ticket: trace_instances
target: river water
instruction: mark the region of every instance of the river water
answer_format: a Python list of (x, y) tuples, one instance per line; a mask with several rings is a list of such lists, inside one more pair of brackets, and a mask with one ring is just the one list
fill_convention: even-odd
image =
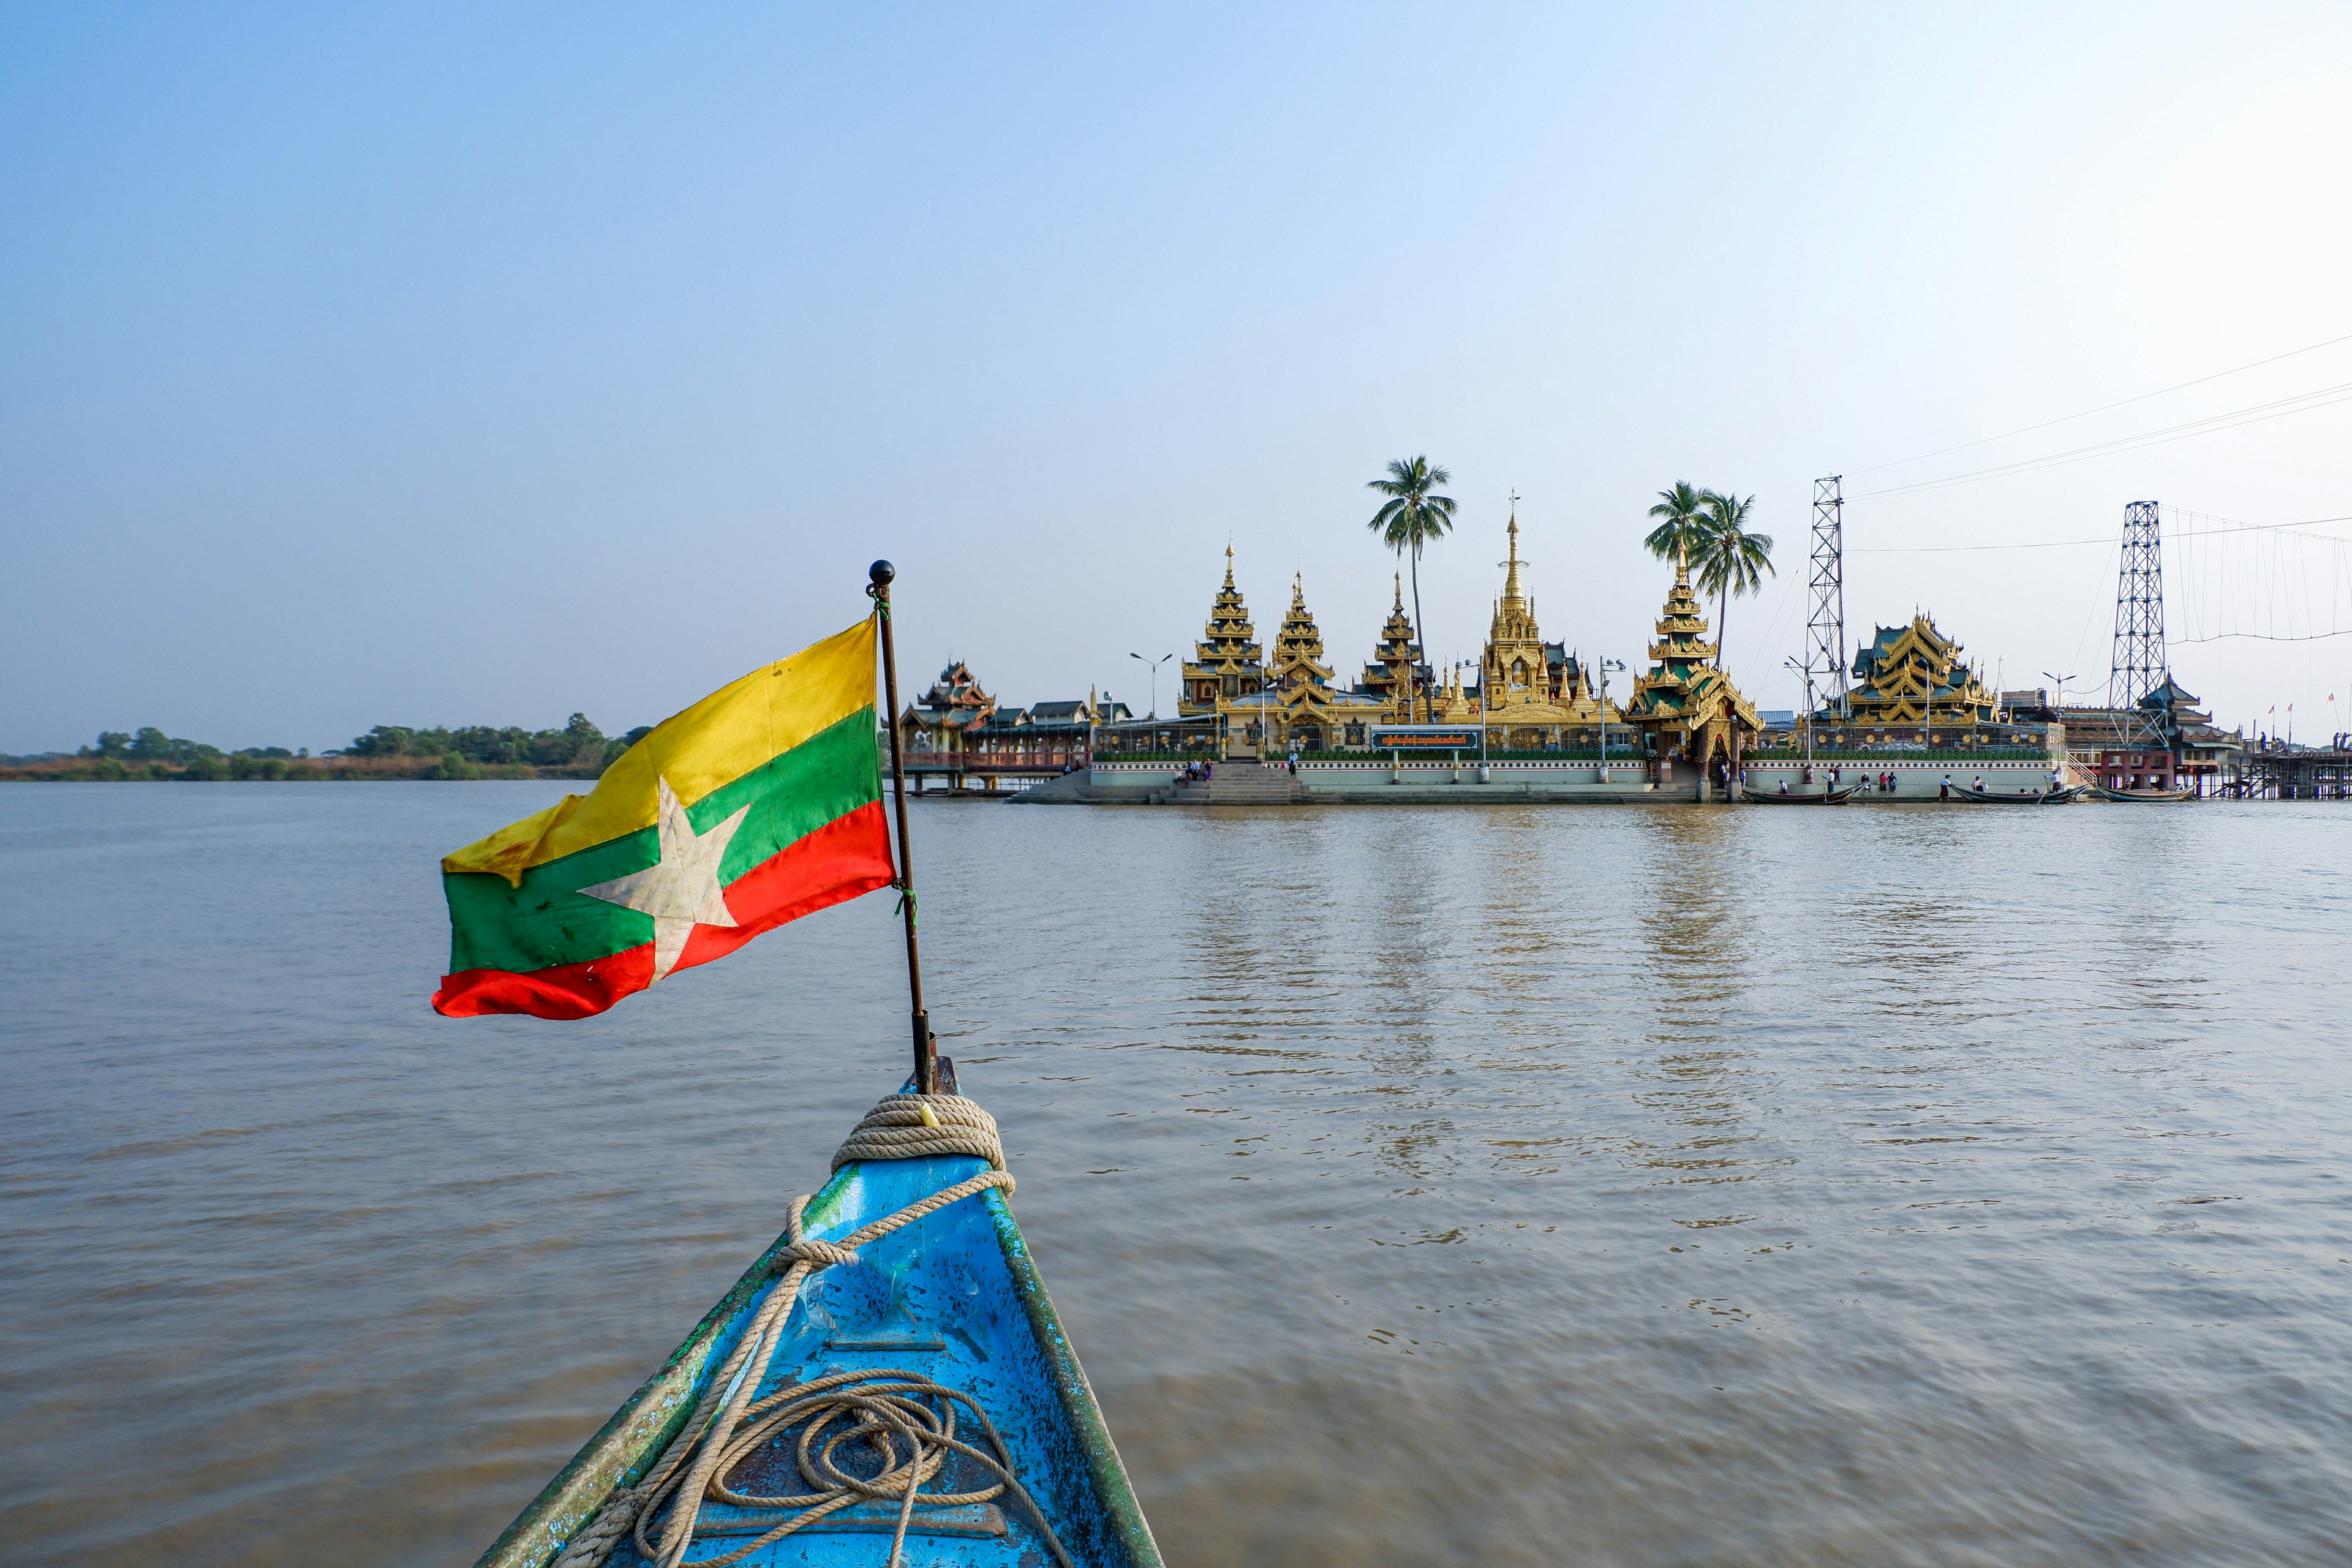
[[(2351, 811), (2328, 804), (1969, 808), (1042, 809), (925, 801), (915, 808), (931, 1006), (964, 1080), (1005, 1127), (1022, 1219), (1171, 1564), (2315, 1564), (2352, 1557)], [(438, 1019), (425, 1005), (446, 951), (435, 857), (558, 795), (548, 784), (16, 785), (1, 790), (0, 1558), (13, 1564), (443, 1564), (468, 1563), (773, 1236), (856, 1116), (902, 1076), (904, 984), (887, 895), (822, 913), (584, 1023)]]

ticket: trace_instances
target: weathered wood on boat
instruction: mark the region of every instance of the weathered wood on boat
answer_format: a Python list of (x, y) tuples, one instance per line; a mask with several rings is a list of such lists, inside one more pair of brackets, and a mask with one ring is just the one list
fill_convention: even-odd
[[(1075, 1560), (1089, 1568), (1160, 1568), (1160, 1559), (1096, 1400), (1002, 1193), (992, 1191), (946, 1206), (860, 1249), (860, 1264), (821, 1270), (804, 1281), (764, 1390), (828, 1370), (898, 1367), (923, 1373), (974, 1396), (1006, 1436), (1019, 1473)], [(638, 1481), (678, 1427), (775, 1281), (779, 1238), (486, 1552), (476, 1568), (544, 1568), (615, 1489)], [(846, 1164), (811, 1203), (804, 1217), (807, 1235), (832, 1240), (987, 1167), (975, 1157), (957, 1155)], [(942, 1516), (940, 1529), (919, 1528), (928, 1562), (1013, 1564), (1048, 1560), (1026, 1510), (1007, 1497), (993, 1504), (1004, 1534)], [(746, 1565), (878, 1562), (866, 1520), (853, 1517), (835, 1529), (793, 1534), (755, 1554)], [(731, 1510), (714, 1503), (704, 1520), (723, 1528)], [(638, 1561), (625, 1542), (611, 1559), (614, 1568)]]

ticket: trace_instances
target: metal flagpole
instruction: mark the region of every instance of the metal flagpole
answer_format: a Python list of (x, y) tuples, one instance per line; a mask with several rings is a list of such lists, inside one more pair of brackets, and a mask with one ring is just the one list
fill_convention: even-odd
[(897, 825), (900, 904), (904, 923), (911, 1004), (914, 1079), (919, 1093), (940, 1093), (937, 1043), (929, 1025), (922, 993), (917, 931), (917, 904), (913, 882), (901, 742), (896, 721), (898, 710), (890, 589), (896, 569), (887, 559), (872, 563), (868, 594), (877, 602), (879, 617), (887, 712), (887, 719)]

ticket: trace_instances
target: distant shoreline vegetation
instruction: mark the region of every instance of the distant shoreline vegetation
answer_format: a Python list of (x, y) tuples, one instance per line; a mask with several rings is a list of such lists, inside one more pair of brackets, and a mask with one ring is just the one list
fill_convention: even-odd
[(0, 780), (19, 782), (433, 780), (593, 778), (651, 730), (644, 725), (616, 738), (606, 737), (585, 715), (575, 712), (563, 728), (531, 731), (519, 727), (415, 728), (380, 724), (340, 750), (312, 754), (279, 747), (256, 747), (229, 752), (148, 727), (133, 732), (106, 731), (75, 753), (0, 757)]

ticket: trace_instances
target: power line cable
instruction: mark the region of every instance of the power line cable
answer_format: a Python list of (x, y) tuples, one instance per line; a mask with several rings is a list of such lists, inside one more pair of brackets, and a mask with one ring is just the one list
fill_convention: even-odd
[(2301, 636), (2285, 636), (2249, 632), (2221, 633), (2210, 637), (2192, 638), (2167, 638), (2167, 646), (2193, 646), (2230, 639), (2258, 640), (2279, 643), (2298, 643), (2320, 641), (2352, 635), (2352, 627), (2338, 630)]
[(2020, 474), (2138, 449), (2352, 401), (2352, 382), (2275, 401), (2085, 447), (1978, 470), (1860, 493), (1848, 500), (1918, 492)]
[(2223, 378), (2327, 347), (2352, 341), (2350, 333), (2227, 370), (2084, 411), (1908, 458), (1853, 470), (1861, 474), (1919, 461), (2063, 424)]
[[(1848, 547), (1845, 553), (1879, 553), (1966, 552), (2070, 547), (2115, 542), (2113, 535), (2082, 539), (1957, 546)], [(2252, 524), (2222, 529), (2182, 531), (2167, 535), (2168, 539), (2197, 538), (2250, 532), (2267, 532), (2337, 522), (2352, 521), (2352, 515), (2273, 524)], [(2344, 543), (2334, 536), (2308, 536), (2315, 541), (2327, 540)], [(2175, 509), (2177, 516), (2182, 509)]]

